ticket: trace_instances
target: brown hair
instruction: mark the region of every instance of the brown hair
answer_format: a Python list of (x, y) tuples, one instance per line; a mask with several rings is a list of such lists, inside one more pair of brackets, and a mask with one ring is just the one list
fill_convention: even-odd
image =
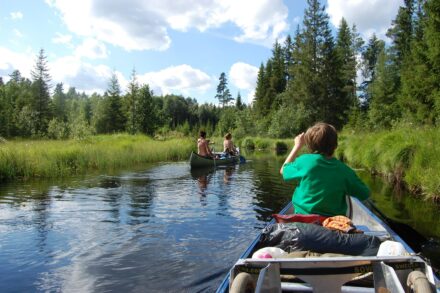
[(199, 136), (203, 138), (207, 137), (206, 136), (206, 132), (202, 130), (199, 132)]
[(311, 151), (329, 156), (333, 155), (334, 152), (337, 146), (337, 133), (335, 127), (329, 124), (320, 122), (314, 125), (307, 130), (304, 137), (305, 138), (305, 142)]
[(232, 134), (230, 133), (228, 133), (223, 137), (228, 140), (232, 138)]

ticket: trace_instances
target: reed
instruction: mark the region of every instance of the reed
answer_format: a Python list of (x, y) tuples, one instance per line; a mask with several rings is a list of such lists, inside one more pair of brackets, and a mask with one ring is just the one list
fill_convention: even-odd
[(91, 170), (109, 170), (146, 163), (162, 161), (174, 161), (187, 159), (191, 150), (195, 149), (195, 141), (187, 138), (183, 138), (158, 141), (142, 135), (115, 134), (90, 137), (83, 141), (72, 140), (58, 141), (49, 140), (29, 141), (10, 141), (0, 144), (0, 180), (9, 180), (21, 177), (39, 177), (43, 178), (62, 177), (78, 174), (83, 174)]
[(350, 165), (367, 167), (373, 172), (377, 172), (383, 174), (396, 184), (402, 184), (408, 187), (409, 190), (422, 194), (426, 199), (440, 199), (440, 181), (436, 178), (440, 172), (440, 148), (436, 142), (440, 140), (440, 130), (437, 128), (414, 128), (406, 126), (397, 128), (392, 130), (367, 133), (345, 131), (341, 134), (337, 155), (344, 158)]

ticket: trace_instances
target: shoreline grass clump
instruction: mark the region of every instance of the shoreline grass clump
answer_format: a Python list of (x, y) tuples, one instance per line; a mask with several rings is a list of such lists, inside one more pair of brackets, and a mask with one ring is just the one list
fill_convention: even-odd
[(162, 161), (174, 161), (187, 159), (190, 153), (195, 147), (195, 142), (188, 138), (181, 138), (158, 141), (143, 135), (116, 134), (95, 136), (82, 141), (74, 140), (55, 140), (9, 141), (0, 145), (0, 181), (11, 180), (17, 178), (27, 178), (34, 177), (43, 178), (64, 177), (79, 174), (83, 174), (91, 170), (112, 170), (123, 167)]
[(436, 179), (440, 171), (440, 148), (436, 142), (440, 140), (440, 133), (439, 129), (433, 128), (412, 128), (407, 126), (403, 126), (392, 130), (371, 132), (365, 133), (344, 131), (340, 137), (340, 144), (337, 150), (337, 155), (345, 160), (352, 165), (366, 167), (372, 172), (380, 173), (392, 181), (393, 183), (406, 186), (411, 192), (421, 194), (427, 199), (440, 200), (440, 181)]

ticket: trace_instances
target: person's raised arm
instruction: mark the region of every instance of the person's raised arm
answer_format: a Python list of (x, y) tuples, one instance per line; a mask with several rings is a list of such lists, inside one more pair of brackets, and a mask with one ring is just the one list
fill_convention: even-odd
[(280, 174), (283, 175), (283, 171), (284, 165), (293, 161), (294, 161), (304, 144), (304, 133), (301, 133), (295, 137), (294, 141), (294, 145), (290, 153), (283, 164), (283, 165), (280, 170)]

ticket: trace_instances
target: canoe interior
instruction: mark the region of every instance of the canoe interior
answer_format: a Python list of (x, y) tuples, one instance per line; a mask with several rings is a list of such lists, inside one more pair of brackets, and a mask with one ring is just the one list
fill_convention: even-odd
[[(365, 257), (358, 256), (340, 257), (337, 258), (331, 257), (295, 259), (279, 259), (280, 261), (273, 261), (279, 268), (280, 272), (282, 267), (285, 270), (293, 270), (299, 266), (303, 268), (309, 266), (311, 270), (314, 265), (321, 269), (323, 266), (333, 268), (340, 266), (348, 265), (355, 266), (361, 264), (367, 264), (371, 267), (378, 268), (377, 263), (386, 263), (385, 269), (387, 269), (389, 262), (395, 262), (402, 261), (423, 265), (426, 274), (433, 287), (433, 292), (440, 292), (440, 284), (439, 280), (434, 274), (431, 267), (419, 256), (414, 255), (414, 251), (382, 220), (373, 213), (361, 202), (355, 198), (351, 198), (351, 216), (353, 223), (367, 234), (378, 236), (383, 239), (387, 239), (400, 242), (411, 256), (406, 256), (401, 259), (394, 257), (390, 260), (384, 257)], [(367, 273), (364, 278), (340, 284), (345, 284), (342, 288), (342, 292), (375, 292), (374, 282), (379, 282), (377, 279), (373, 280), (373, 273)], [(258, 249), (259, 239), (259, 234), (240, 257), (236, 265), (240, 266), (242, 262), (245, 266), (260, 262), (266, 265), (272, 261), (262, 260), (249, 260), (254, 252)], [(313, 289), (301, 280), (293, 281), (291, 280), (287, 282), (282, 282), (283, 286), (282, 292), (287, 291), (311, 292)], [(231, 272), (235, 275), (234, 267), (224, 279), (216, 292), (229, 292)], [(337, 282), (333, 274), (331, 276), (323, 274), (318, 277), (324, 280), (329, 277), (327, 285)], [(293, 212), (292, 205), (290, 201), (286, 206), (279, 214), (289, 214)], [(382, 274), (388, 278), (394, 277), (398, 281), (398, 277), (395, 273), (385, 272)], [(316, 292), (327, 292), (330, 288), (325, 286), (321, 288), (315, 288)], [(273, 219), (269, 224), (276, 223)], [(398, 290), (393, 292), (402, 292)], [(404, 281), (400, 280), (401, 284)]]

